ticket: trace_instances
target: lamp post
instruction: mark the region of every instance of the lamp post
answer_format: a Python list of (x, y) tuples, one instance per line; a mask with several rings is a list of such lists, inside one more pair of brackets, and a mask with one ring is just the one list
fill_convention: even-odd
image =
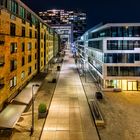
[(34, 130), (34, 87), (39, 87), (39, 85), (37, 84), (33, 84), (32, 87), (32, 121), (31, 132), (31, 136), (33, 134)]

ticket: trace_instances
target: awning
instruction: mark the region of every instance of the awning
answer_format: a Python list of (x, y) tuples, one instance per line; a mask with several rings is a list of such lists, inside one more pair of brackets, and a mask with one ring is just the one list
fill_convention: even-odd
[(7, 106), (0, 114), (0, 128), (13, 128), (19, 119), (21, 115), (24, 111), (26, 107), (26, 105), (17, 105), (11, 104)]
[[(26, 87), (22, 90), (20, 94), (19, 94), (13, 99), (13, 103), (23, 104), (28, 105), (32, 98), (32, 88), (27, 86), (28, 87)], [(37, 92), (38, 88), (39, 87), (34, 87), (33, 91), (34, 89), (33, 93), (35, 94)]]

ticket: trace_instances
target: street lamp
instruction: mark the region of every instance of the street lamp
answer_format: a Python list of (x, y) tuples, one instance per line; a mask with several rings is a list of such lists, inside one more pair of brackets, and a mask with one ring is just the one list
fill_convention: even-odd
[(32, 87), (32, 121), (31, 132), (31, 136), (33, 134), (34, 130), (34, 87), (39, 87), (41, 85), (37, 84), (33, 84)]

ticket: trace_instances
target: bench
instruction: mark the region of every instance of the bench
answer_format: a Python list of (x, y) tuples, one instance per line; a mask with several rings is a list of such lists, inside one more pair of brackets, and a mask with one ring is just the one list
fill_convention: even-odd
[(105, 124), (105, 122), (99, 108), (97, 104), (94, 100), (92, 100), (88, 103), (90, 104), (91, 111), (95, 121), (95, 124), (98, 126), (104, 126)]

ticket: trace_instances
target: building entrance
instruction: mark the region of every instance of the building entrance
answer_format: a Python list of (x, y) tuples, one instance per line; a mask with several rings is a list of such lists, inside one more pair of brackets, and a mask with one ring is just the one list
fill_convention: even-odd
[(128, 81), (128, 90), (131, 91), (137, 90), (137, 82), (135, 81)]
[(138, 90), (137, 81), (134, 81), (122, 80), (122, 90), (133, 91), (137, 91)]
[(124, 91), (135, 91), (140, 90), (140, 82), (139, 82), (135, 80), (106, 80), (106, 87), (109, 88), (119, 88), (123, 90)]

